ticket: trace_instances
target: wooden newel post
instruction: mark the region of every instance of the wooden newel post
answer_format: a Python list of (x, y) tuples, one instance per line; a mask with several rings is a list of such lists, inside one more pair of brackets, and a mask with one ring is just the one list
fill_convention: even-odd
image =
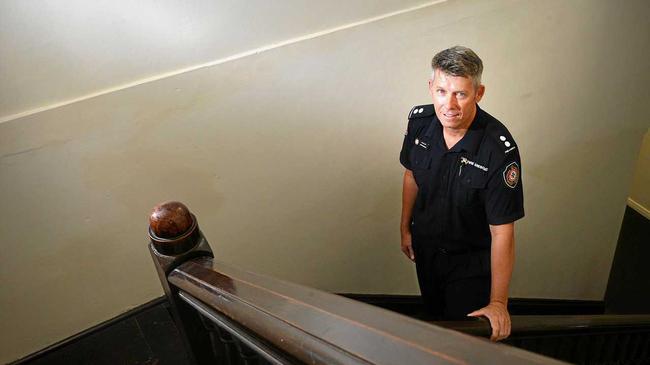
[(162, 286), (171, 307), (171, 311), (184, 342), (190, 361), (196, 364), (214, 363), (214, 356), (209, 335), (205, 329), (197, 312), (180, 299), (178, 295), (178, 289), (168, 283), (168, 274), (184, 262), (197, 257), (213, 257), (212, 251), (207, 241), (199, 229), (197, 219), (183, 203), (172, 201), (161, 203), (154, 207), (149, 219), (149, 235), (150, 239), (149, 248), (152, 257)]

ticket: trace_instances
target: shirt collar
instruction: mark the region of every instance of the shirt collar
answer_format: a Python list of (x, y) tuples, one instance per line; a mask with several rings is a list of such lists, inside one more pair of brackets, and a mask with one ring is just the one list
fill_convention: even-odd
[(460, 141), (450, 149), (450, 152), (459, 152), (464, 150), (473, 154), (474, 156), (478, 151), (478, 149), (483, 138), (485, 131), (485, 120), (483, 117), (483, 112), (477, 104), (477, 109), (475, 117), (466, 133)]

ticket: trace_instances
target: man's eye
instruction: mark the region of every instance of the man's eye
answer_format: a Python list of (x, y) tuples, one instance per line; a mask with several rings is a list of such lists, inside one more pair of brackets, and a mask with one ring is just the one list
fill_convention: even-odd
[(437, 89), (439, 90), (436, 90), (437, 94), (444, 95), (445, 93), (445, 91), (441, 89)]

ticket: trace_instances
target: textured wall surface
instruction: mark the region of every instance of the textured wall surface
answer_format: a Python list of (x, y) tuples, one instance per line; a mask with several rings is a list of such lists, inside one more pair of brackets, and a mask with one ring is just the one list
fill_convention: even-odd
[(336, 292), (410, 294), (418, 292), (414, 269), (399, 251), (399, 220), (402, 170), (397, 158), (411, 105), (428, 102), (427, 81), (432, 53), (458, 43), (474, 48), (485, 62), (486, 95), (480, 105), (508, 125), (522, 153), (527, 217), (517, 224), (517, 260), (511, 296), (602, 300), (639, 146), (646, 129), (650, 78), (643, 61), (650, 57), (649, 2), (629, 1), (624, 8), (613, 1), (455, 1), (446, 2), (210, 67), (154, 81), (0, 124), (0, 241), (3, 247), (0, 257), (0, 323), (13, 330), (0, 341), (0, 361), (10, 361), (44, 347), (162, 294), (146, 245), (146, 218), (153, 205), (167, 199), (182, 200), (192, 209), (218, 258), (247, 269)]
[(285, 0), (278, 1), (250, 0), (243, 2), (235, 0), (196, 0), (179, 2), (172, 0), (108, 1), (67, 0), (64, 4), (56, 0), (8, 0), (0, 2), (0, 48), (2, 64), (0, 70), (0, 120), (71, 100), (136, 82), (199, 64), (212, 62), (260, 47), (332, 28), (426, 3), (422, 0), (341, 0), (319, 1)]
[[(648, 219), (650, 219), (650, 128), (644, 137), (643, 140), (634, 172), (630, 194), (630, 198), (632, 201), (633, 208), (637, 210)], [(648, 120), (647, 124), (650, 124)]]

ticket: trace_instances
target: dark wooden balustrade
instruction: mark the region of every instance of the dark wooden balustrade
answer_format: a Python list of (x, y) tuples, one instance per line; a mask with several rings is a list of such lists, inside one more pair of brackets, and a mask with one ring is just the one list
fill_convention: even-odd
[(199, 229), (196, 218), (181, 203), (171, 202), (156, 206), (150, 220), (150, 251), (176, 321), (192, 361), (197, 364), (532, 364), (552, 364), (561, 362), (538, 354), (578, 363), (619, 364), (650, 364), (650, 316), (632, 315), (548, 316), (512, 316), (512, 336), (503, 343), (492, 343), (482, 337), (490, 337), (490, 327), (486, 320), (428, 323), (341, 296), (241, 270), (215, 259), (207, 241)]
[(209, 245), (200, 231), (195, 217), (180, 203), (171, 202), (158, 205), (152, 214), (149, 232), (151, 240), (149, 247), (163, 287), (191, 358), (197, 364), (461, 364), (553, 364), (560, 362), (533, 353), (433, 325), (337, 295), (238, 269), (215, 259)]

